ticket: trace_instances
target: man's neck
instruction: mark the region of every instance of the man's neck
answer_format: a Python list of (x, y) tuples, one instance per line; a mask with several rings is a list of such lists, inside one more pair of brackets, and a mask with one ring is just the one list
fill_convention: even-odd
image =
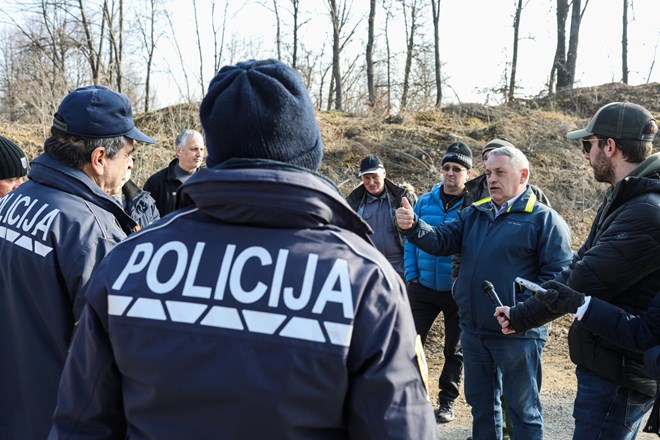
[(633, 170), (639, 166), (639, 163), (632, 163), (625, 161), (621, 161), (614, 169), (614, 181), (610, 183), (613, 187), (617, 183), (622, 180), (630, 174)]
[(465, 187), (455, 187), (449, 188), (445, 185), (442, 185), (442, 190), (445, 194), (450, 195), (458, 195), (462, 194), (465, 190)]

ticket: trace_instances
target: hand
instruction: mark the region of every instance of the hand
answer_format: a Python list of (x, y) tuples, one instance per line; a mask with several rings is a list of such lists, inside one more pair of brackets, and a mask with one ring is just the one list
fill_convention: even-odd
[(553, 280), (542, 283), (542, 287), (548, 291), (544, 292), (539, 292), (535, 293), (535, 297), (544, 304), (554, 313), (574, 313), (577, 311), (578, 307), (585, 303), (585, 295), (570, 288), (565, 285)]
[(396, 210), (396, 218), (397, 224), (400, 229), (405, 230), (412, 228), (414, 221), (414, 211), (407, 198), (403, 196), (401, 207)]
[(506, 306), (500, 306), (496, 307), (494, 315), (497, 319), (502, 328), (502, 332), (505, 334), (510, 334), (517, 332), (510, 327), (511, 323), (510, 318), (510, 307)]

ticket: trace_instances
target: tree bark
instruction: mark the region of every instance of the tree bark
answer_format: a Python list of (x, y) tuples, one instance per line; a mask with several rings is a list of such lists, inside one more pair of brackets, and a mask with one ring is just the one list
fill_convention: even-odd
[(373, 109), (376, 103), (376, 98), (374, 78), (374, 63), (373, 59), (374, 45), (374, 28), (376, 8), (376, 0), (370, 0), (370, 7), (368, 19), (368, 36), (366, 50), (366, 61), (367, 79), (368, 99), (369, 107)]
[(622, 30), (622, 82), (628, 85), (628, 76), (629, 72), (628, 67), (628, 38), (627, 34), (628, 28), (628, 8), (629, 10), (628, 0), (623, 0), (623, 7)]
[(435, 67), (436, 98), (435, 107), (439, 109), (441, 107), (442, 95), (441, 65), (440, 53), (439, 30), (440, 6), (441, 0), (431, 0), (434, 31), (434, 45)]

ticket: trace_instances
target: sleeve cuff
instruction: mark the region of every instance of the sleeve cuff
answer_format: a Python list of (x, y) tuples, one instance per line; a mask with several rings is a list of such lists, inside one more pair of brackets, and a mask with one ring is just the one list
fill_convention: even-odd
[(585, 296), (585, 299), (583, 304), (579, 307), (574, 315), (574, 317), (578, 319), (579, 320), (581, 320), (584, 315), (589, 307), (590, 302), (591, 300), (591, 296)]

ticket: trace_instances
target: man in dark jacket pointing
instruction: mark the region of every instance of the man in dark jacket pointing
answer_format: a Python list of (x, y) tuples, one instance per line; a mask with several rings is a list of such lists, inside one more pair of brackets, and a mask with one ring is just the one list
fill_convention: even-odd
[(265, 59), (223, 67), (211, 82), (199, 110), (208, 148), (207, 168), (196, 173), (179, 190), (179, 209), (118, 245), (98, 269), (87, 292), (88, 303), (64, 370), (50, 438), (264, 439), (269, 438), (314, 439), (430, 439), (436, 437), (436, 425), (415, 356), (415, 331), (403, 281), (368, 238), (369, 228), (346, 203), (335, 186), (315, 173), (324, 151), (313, 107), (299, 73), (278, 61)]

